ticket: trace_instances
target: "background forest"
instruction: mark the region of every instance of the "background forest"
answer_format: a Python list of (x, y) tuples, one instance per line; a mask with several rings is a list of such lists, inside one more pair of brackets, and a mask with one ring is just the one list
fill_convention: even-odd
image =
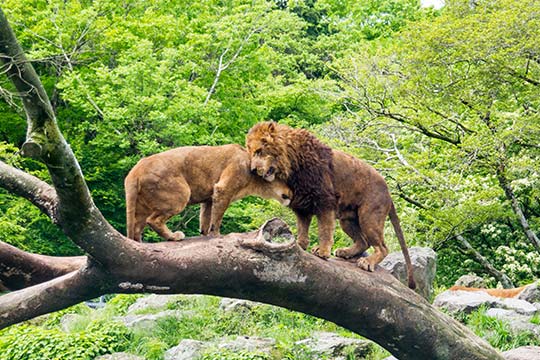
[[(59, 124), (80, 163), (98, 207), (115, 227), (125, 232), (123, 180), (130, 168), (142, 157), (177, 146), (207, 144), (244, 143), (245, 132), (256, 122), (269, 119), (312, 130), (330, 146), (342, 149), (373, 164), (387, 178), (401, 218), (408, 244), (434, 247), (438, 255), (438, 286), (449, 286), (462, 274), (474, 272), (487, 278), (495, 285), (499, 280), (486, 263), (508, 275), (515, 285), (529, 282), (540, 275), (540, 95), (540, 3), (536, 1), (449, 0), (443, 9), (423, 8), (414, 0), (196, 1), (76, 1), (2, 0), (2, 6), (22, 45), (44, 83), (58, 115)], [(29, 202), (0, 190), (0, 239), (28, 251), (58, 255), (76, 254), (80, 251)], [(46, 179), (47, 173), (39, 163), (20, 157), (17, 152), (25, 137), (25, 117), (7, 79), (0, 81), (0, 158)], [(291, 212), (273, 203), (251, 198), (236, 203), (225, 215), (223, 232), (251, 230), (273, 215), (282, 216), (294, 225)], [(196, 207), (174, 218), (170, 227), (194, 235), (199, 227)], [(386, 240), (395, 248), (397, 244), (390, 228)], [(158, 239), (150, 230), (144, 236), (149, 241)], [(349, 241), (338, 230), (336, 242)]]
[[(124, 177), (140, 158), (177, 146), (243, 143), (247, 129), (260, 120), (273, 120), (314, 131), (325, 143), (366, 160), (381, 172), (389, 184), (409, 245), (432, 247), (438, 255), (436, 285), (439, 289), (451, 286), (459, 276), (473, 272), (485, 278), (492, 287), (509, 280), (516, 287), (540, 277), (540, 1), (530, 0), (447, 0), (440, 10), (422, 7), (418, 0), (210, 0), (188, 1), (152, 0), (0, 0), (1, 6), (46, 89), (58, 116), (59, 125), (80, 163), (97, 206), (114, 227), (125, 233)], [(128, 337), (130, 350), (151, 359), (158, 358), (185, 334), (203, 339), (213, 334), (256, 331), (277, 338), (282, 349), (281, 358), (302, 359), (302, 355), (290, 349), (291, 343), (315, 329), (345, 332), (321, 320), (275, 308), (260, 308), (251, 317), (220, 314), (216, 298), (201, 298), (192, 303), (180, 299), (174, 306), (198, 308), (202, 315), (188, 325), (172, 321), (160, 323), (157, 333), (127, 336), (125, 327), (93, 325), (101, 320), (90, 314), (77, 325), (88, 332), (76, 338), (23, 325), (3, 331), (0, 346), (10, 359), (21, 358), (17, 351), (28, 351), (31, 336), (35, 349), (57, 351), (65, 356), (71, 351), (83, 351), (81, 358), (125, 348)], [(0, 189), (0, 239), (26, 251), (54, 255), (74, 255), (82, 252), (28, 201)], [(26, 136), (25, 114), (8, 78), (0, 77), (0, 159), (48, 181), (46, 167), (17, 153)], [(250, 197), (234, 204), (226, 213), (222, 233), (255, 229), (272, 216), (279, 216), (295, 227), (292, 212), (272, 202)], [(198, 209), (194, 206), (169, 221), (170, 229), (183, 231), (189, 236), (198, 234)], [(109, 303), (109, 314), (122, 314), (138, 296), (118, 296)], [(389, 223), (386, 239), (393, 251), (399, 248)], [(58, 326), (62, 312), (47, 318), (43, 327)], [(335, 248), (350, 240), (337, 228)], [(493, 346), (512, 348), (508, 336)], [(159, 241), (153, 231), (145, 232), (145, 241)], [(469, 321), (480, 325), (481, 313)], [(87, 313), (87, 309), (72, 309), (65, 312)], [(248, 359), (234, 353), (230, 359)], [(312, 229), (312, 241), (316, 243), (316, 229)]]

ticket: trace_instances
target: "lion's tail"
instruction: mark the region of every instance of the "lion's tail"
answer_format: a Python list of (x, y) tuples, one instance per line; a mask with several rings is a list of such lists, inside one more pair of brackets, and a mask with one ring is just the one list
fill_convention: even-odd
[(409, 288), (414, 289), (416, 288), (416, 285), (413, 274), (413, 269), (408, 250), (405, 241), (400, 222), (394, 205), (392, 201), (391, 208), (389, 214), (390, 219), (395, 231), (396, 235), (398, 238), (402, 252), (403, 253), (407, 269), (408, 280), (408, 284)]
[(128, 175), (125, 180), (124, 184), (125, 188), (126, 204), (126, 219), (127, 233), (127, 237), (135, 240), (136, 214), (136, 209), (137, 199), (139, 191), (139, 182), (137, 178), (133, 179)]

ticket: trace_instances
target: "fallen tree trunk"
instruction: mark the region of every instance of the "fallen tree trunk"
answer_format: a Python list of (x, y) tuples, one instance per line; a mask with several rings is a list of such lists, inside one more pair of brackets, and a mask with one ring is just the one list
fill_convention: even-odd
[[(285, 307), (326, 319), (373, 340), (401, 359), (497, 359), (501, 356), (486, 343), (462, 325), (434, 308), (426, 301), (383, 270), (370, 273), (358, 269), (354, 264), (338, 259), (324, 261), (304, 251), (296, 244), (284, 222), (272, 219), (259, 232), (229, 235), (219, 238), (193, 238), (177, 243), (140, 244), (132, 242), (139, 250), (139, 257), (133, 259), (133, 265), (127, 268), (117, 267), (106, 273), (97, 265), (89, 265), (59, 278), (0, 297), (0, 327), (68, 306), (107, 293), (115, 292), (134, 293), (144, 292), (163, 293), (199, 293), (248, 299)], [(277, 236), (290, 238), (287, 243), (273, 243), (266, 241)], [(80, 266), (82, 257), (69, 259), (73, 266)]]
[[(62, 259), (29, 254), (4, 244), (0, 247), (0, 279), (4, 288), (21, 289), (0, 296), (0, 329), (4, 327), (108, 293), (200, 293), (249, 299), (285, 307), (329, 320), (373, 340), (401, 359), (487, 360), (502, 359), (500, 354), (462, 325), (436, 310), (426, 301), (385, 272), (368, 273), (347, 262), (333, 259), (325, 261), (302, 250), (295, 242), (283, 222), (276, 220), (268, 222), (259, 233), (233, 234), (217, 238), (194, 238), (176, 243), (142, 244), (129, 240), (115, 230), (104, 218), (93, 202), (78, 163), (58, 128), (54, 112), (39, 78), (27, 59), (4, 15), (0, 9), (0, 59), (3, 71), (10, 79), (20, 95), (27, 115), (28, 128), (26, 141), (22, 147), (22, 153), (41, 161), (47, 166), (53, 186), (0, 162), (0, 186), (31, 201), (50, 217), (88, 256)], [(273, 243), (266, 240), (283, 237), (289, 240), (284, 243)]]

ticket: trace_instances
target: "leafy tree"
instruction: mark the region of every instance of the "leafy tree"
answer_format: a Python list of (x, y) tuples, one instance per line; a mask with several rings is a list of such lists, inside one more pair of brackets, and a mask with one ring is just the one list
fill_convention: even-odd
[[(453, 1), (441, 16), (413, 23), (395, 39), (385, 39), (365, 45), (363, 52), (335, 61), (337, 72), (347, 85), (339, 95), (348, 114), (335, 120), (339, 125), (342, 145), (356, 144), (363, 156), (374, 161), (386, 173), (391, 173), (393, 186), (411, 206), (404, 212), (409, 229), (417, 240), (439, 246), (455, 243), (456, 235), (478, 236), (478, 242), (489, 246), (483, 254), (493, 254), (500, 242), (480, 236), (489, 226), (501, 224), (504, 230), (499, 233), (502, 240), (510, 234), (519, 235), (508, 245), (512, 248), (528, 241), (528, 251), (540, 249), (537, 234), (540, 225), (537, 213), (540, 204), (537, 197), (539, 166), (538, 140), (540, 136), (538, 116), (538, 89), (540, 76), (538, 19), (535, 15), (540, 9), (535, 1), (479, 1), (471, 8), (468, 1)], [(538, 275), (537, 269), (528, 273), (527, 279)], [(524, 258), (518, 261), (523, 264), (531, 261)]]

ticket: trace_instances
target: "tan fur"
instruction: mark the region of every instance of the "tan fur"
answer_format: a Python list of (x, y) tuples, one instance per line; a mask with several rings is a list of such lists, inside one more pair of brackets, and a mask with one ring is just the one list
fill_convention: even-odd
[[(357, 158), (337, 150), (332, 150), (332, 185), (323, 181), (315, 182), (317, 186), (324, 188), (332, 187), (338, 201), (336, 214), (342, 228), (354, 241), (352, 246), (335, 250), (336, 256), (344, 258), (355, 258), (360, 256), (371, 246), (375, 252), (366, 258), (360, 257), (357, 261), (358, 266), (370, 272), (389, 254), (384, 239), (384, 228), (385, 220), (389, 216), (399, 241), (407, 266), (409, 287), (416, 288), (411, 262), (397, 215), (384, 178), (372, 167)], [(250, 130), (246, 139), (247, 148), (251, 156), (252, 169), (268, 181), (278, 178), (286, 181), (290, 178), (296, 163), (304, 157), (311, 156), (307, 152), (294, 151), (299, 145), (291, 142), (289, 136), (293, 129), (279, 124), (274, 125), (275, 131), (259, 131), (260, 126), (271, 126), (260, 123)], [(312, 215), (297, 212), (298, 242), (304, 249), (309, 244), (308, 231)], [(333, 236), (334, 220), (333, 213), (328, 212), (324, 214), (322, 230), (325, 236), (324, 249), (332, 246), (333, 240), (325, 240), (329, 236)], [(293, 203), (298, 200), (295, 187), (287, 182), (293, 191), (294, 197)], [(319, 234), (319, 250), (323, 245)], [(319, 219), (319, 232), (321, 232), (321, 219)]]
[(375, 251), (368, 257), (359, 257), (358, 266), (365, 270), (371, 271), (388, 255), (388, 250), (384, 240), (384, 228), (385, 220), (389, 216), (402, 250), (407, 268), (409, 288), (415, 288), (415, 284), (412, 266), (397, 214), (386, 183), (384, 179), (373, 167), (350, 155), (338, 150), (333, 150), (334, 172), (334, 185), (339, 197), (337, 217), (343, 230), (354, 240), (353, 246), (337, 249), (335, 253), (337, 257), (348, 258), (359, 256), (371, 246)]
[(456, 285), (448, 289), (451, 291), (465, 291), (474, 292), (481, 291), (486, 293), (492, 296), (503, 298), (514, 298), (518, 296), (527, 286), (523, 286), (518, 288), (504, 289), (495, 289), (475, 288)]
[(200, 234), (218, 236), (223, 215), (230, 203), (249, 195), (258, 195), (265, 198), (273, 198), (285, 205), (289, 205), (292, 192), (283, 181), (267, 182), (250, 173), (249, 154), (239, 145), (180, 147), (144, 158), (138, 162), (125, 179), (128, 237), (141, 242), (142, 231), (147, 224), (166, 240), (181, 240), (185, 235), (180, 231), (173, 233), (166, 226), (166, 221), (183, 210), (187, 205), (200, 203)]

